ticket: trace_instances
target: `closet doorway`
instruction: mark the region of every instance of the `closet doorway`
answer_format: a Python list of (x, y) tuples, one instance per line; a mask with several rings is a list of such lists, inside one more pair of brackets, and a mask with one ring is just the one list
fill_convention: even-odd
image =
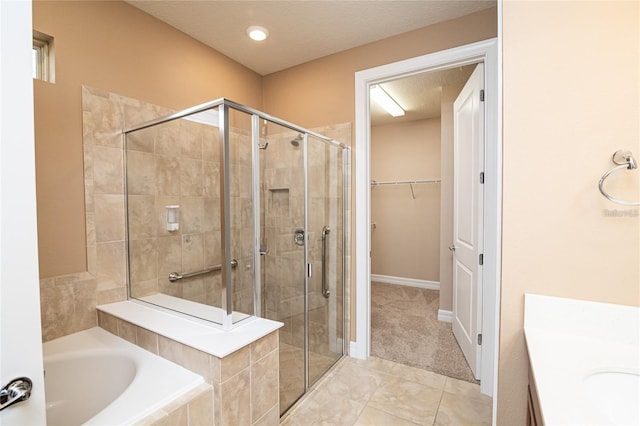
[[(355, 253), (356, 326), (355, 337), (350, 346), (350, 355), (357, 358), (366, 359), (370, 356), (371, 290), (371, 182), (370, 157), (370, 124), (369, 91), (372, 86), (418, 74), (456, 68), (466, 65), (484, 63), (485, 116), (484, 123), (484, 165), (485, 179), (483, 187), (484, 201), (481, 227), (483, 232), (483, 266), (479, 267), (477, 274), (482, 283), (482, 290), (478, 297), (478, 316), (481, 320), (482, 345), (479, 350), (481, 357), (478, 363), (480, 367), (481, 392), (490, 396), (496, 396), (496, 381), (499, 326), (501, 239), (501, 166), (501, 143), (500, 120), (501, 102), (499, 55), (497, 38), (470, 44), (357, 72), (355, 76), (356, 111), (355, 156), (355, 238), (357, 242)], [(453, 315), (439, 309), (439, 316)]]
[(373, 90), (383, 90), (405, 110), (403, 115), (393, 116), (383, 109), (373, 95), (370, 102), (371, 240), (371, 355), (475, 383), (476, 379), (452, 331), (454, 253), (447, 249), (453, 242), (454, 103), (478, 64), (471, 64), (439, 71), (425, 72), (380, 83)]

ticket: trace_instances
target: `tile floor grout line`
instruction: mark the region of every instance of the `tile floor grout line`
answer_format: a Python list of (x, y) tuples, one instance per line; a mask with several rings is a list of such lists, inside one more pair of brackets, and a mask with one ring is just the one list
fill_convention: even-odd
[(438, 407), (437, 407), (435, 416), (433, 421), (432, 426), (435, 426), (438, 418), (438, 415), (440, 411), (440, 407), (442, 403), (444, 396), (447, 383), (448, 382), (450, 378), (448, 376), (445, 380), (445, 383), (442, 389), (442, 393), (441, 393), (439, 402), (438, 403)]

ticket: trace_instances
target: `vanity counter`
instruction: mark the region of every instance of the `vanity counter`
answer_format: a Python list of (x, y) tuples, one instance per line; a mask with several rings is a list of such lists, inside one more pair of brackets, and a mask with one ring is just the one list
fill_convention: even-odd
[(542, 424), (549, 425), (627, 424), (640, 420), (639, 392), (640, 388), (640, 355), (638, 350), (640, 337), (640, 308), (538, 295), (525, 294), (525, 307), (524, 331), (530, 365), (530, 385), (536, 397)]

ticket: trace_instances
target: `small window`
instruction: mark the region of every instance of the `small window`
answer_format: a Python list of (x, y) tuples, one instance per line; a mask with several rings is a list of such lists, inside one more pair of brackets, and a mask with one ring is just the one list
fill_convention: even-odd
[(33, 78), (54, 83), (55, 81), (53, 47), (53, 37), (34, 30), (33, 33), (33, 39), (32, 58)]

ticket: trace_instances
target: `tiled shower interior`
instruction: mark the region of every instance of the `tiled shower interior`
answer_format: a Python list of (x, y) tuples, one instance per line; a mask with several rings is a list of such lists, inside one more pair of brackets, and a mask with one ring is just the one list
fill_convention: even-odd
[[(178, 119), (127, 134), (126, 160), (131, 297), (144, 298), (158, 293), (214, 307), (222, 307), (221, 273), (213, 273), (183, 279), (179, 282), (172, 282), (167, 278), (171, 272), (199, 271), (221, 264), (221, 210), (220, 181), (221, 165), (218, 128), (192, 120)], [(232, 255), (239, 263), (232, 273), (234, 310), (253, 315), (253, 237), (251, 152), (250, 135), (239, 128), (231, 133), (230, 173), (231, 229)], [(165, 206), (179, 206), (179, 229), (167, 231)]]
[[(281, 364), (281, 410), (286, 410), (304, 391), (305, 294), (304, 289), (305, 268), (304, 245), (295, 239), (296, 232), (305, 229), (305, 196), (309, 204), (307, 220), (309, 263), (323, 269), (330, 289), (328, 298), (322, 294), (322, 271), (316, 271), (309, 280), (308, 305), (310, 382), (318, 378), (343, 354), (343, 291), (342, 284), (343, 256), (342, 151), (308, 136), (308, 190), (305, 194), (304, 163), (302, 136), (275, 123), (262, 122), (260, 158), (260, 215), (261, 283), (259, 306), (254, 306), (254, 252), (252, 174), (251, 117), (245, 113), (230, 110), (230, 210), (231, 254), (238, 264), (232, 273), (234, 311), (259, 315), (285, 323), (280, 332)], [(177, 271), (200, 271), (221, 264), (221, 198), (220, 175), (223, 168), (220, 156), (220, 134), (218, 128), (189, 117), (156, 125), (126, 134), (126, 178), (131, 296), (152, 302), (158, 293), (214, 307), (221, 307), (222, 287), (220, 272), (182, 279), (178, 284), (168, 280), (169, 273)], [(179, 206), (180, 228), (167, 231), (165, 206)], [(328, 247), (323, 261), (323, 243)]]
[[(129, 141), (125, 159), (121, 129), (170, 114), (170, 110), (141, 101), (83, 86), (83, 116), (87, 250), (87, 272), (41, 279), (43, 340), (49, 340), (97, 325), (95, 306), (127, 299), (127, 273), (131, 275), (131, 295), (135, 297), (164, 294), (204, 306), (221, 306), (220, 272), (169, 283), (168, 272), (199, 270), (222, 262), (219, 250), (221, 235), (219, 211), (221, 162), (218, 130), (195, 120), (175, 120), (140, 132)], [(343, 253), (343, 247), (349, 247), (349, 233), (342, 216), (350, 214), (350, 202), (343, 202), (343, 195), (350, 196), (349, 158), (308, 135), (308, 261), (314, 266), (314, 274), (309, 280), (308, 311), (305, 315), (303, 288), (305, 269), (303, 248), (295, 243), (293, 232), (304, 226), (304, 159), (298, 133), (274, 123), (262, 123), (260, 159), (260, 244), (269, 253), (261, 257), (261, 297), (254, 300), (252, 258), (254, 246), (252, 233), (251, 154), (248, 142), (251, 128), (245, 115), (238, 113), (231, 117), (230, 154), (232, 256), (239, 261), (232, 273), (234, 310), (281, 321), (286, 325), (280, 330), (280, 410), (284, 411), (304, 391), (304, 319), (308, 314), (309, 380), (311, 384), (342, 355), (345, 336), (343, 311), (349, 274), (349, 253)], [(349, 146), (351, 137), (351, 123), (313, 129)], [(326, 276), (331, 296), (325, 299), (321, 291), (322, 231), (325, 226), (330, 229), (326, 239)], [(165, 205), (180, 205), (180, 230), (172, 232), (166, 230)], [(343, 178), (343, 166), (348, 174)]]
[[(262, 310), (267, 318), (282, 321), (285, 325), (280, 331), (281, 382), (280, 387), (281, 411), (285, 410), (304, 392), (304, 323), (305, 319), (304, 278), (305, 273), (304, 248), (296, 243), (294, 236), (296, 230), (303, 228), (304, 184), (302, 146), (295, 133), (284, 131), (264, 139), (270, 144), (261, 152), (263, 192), (263, 239), (260, 246), (270, 253), (264, 257), (264, 294)], [(327, 283), (341, 283), (343, 278), (342, 215), (343, 202), (342, 160), (338, 151), (310, 137), (308, 161), (308, 198), (309, 262), (317, 268), (324, 266)], [(343, 350), (344, 323), (343, 312), (344, 295), (342, 285), (329, 285), (329, 298), (322, 294), (322, 273), (317, 269), (309, 279), (308, 303), (309, 377), (311, 383), (318, 379), (340, 356)], [(323, 263), (323, 230), (325, 243), (329, 248), (325, 252), (328, 257)]]

